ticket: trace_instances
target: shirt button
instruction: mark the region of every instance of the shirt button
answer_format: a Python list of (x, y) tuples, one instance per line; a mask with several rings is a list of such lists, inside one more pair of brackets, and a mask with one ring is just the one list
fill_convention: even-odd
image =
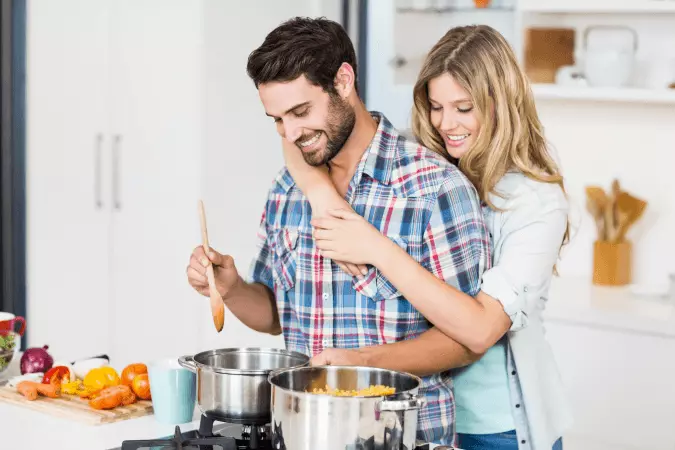
[(516, 371), (514, 369), (511, 373), (512, 375), (516, 375)]
[(329, 341), (328, 339), (324, 339), (322, 342), (323, 347), (328, 347), (329, 345)]
[(526, 440), (521, 440), (521, 444), (525, 444), (526, 442)]
[(526, 286), (523, 288), (524, 292), (528, 292), (528, 287)]
[(520, 404), (516, 404), (515, 406), (516, 408), (520, 408), (521, 405)]
[(327, 293), (324, 293), (323, 295), (323, 299), (326, 300), (328, 300), (329, 296)]

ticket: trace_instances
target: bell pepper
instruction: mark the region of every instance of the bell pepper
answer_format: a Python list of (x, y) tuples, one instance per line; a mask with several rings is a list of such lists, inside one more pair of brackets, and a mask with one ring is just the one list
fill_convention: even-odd
[(106, 366), (104, 367), (94, 368), (87, 373), (83, 381), (84, 386), (94, 393), (98, 392), (107, 387), (119, 385), (121, 382), (120, 377), (112, 367)]
[(43, 384), (51, 384), (60, 385), (64, 383), (68, 383), (70, 381), (71, 375), (69, 368), (64, 366), (56, 366), (48, 370), (44, 375), (42, 381)]

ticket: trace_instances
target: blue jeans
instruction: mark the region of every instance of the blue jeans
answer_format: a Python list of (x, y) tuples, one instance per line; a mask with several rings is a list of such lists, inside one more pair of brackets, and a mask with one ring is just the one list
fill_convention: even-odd
[[(476, 434), (458, 434), (458, 448), (465, 450), (518, 450), (518, 442), (515, 430), (501, 433), (480, 435)], [(552, 450), (562, 450), (562, 437), (553, 446)]]

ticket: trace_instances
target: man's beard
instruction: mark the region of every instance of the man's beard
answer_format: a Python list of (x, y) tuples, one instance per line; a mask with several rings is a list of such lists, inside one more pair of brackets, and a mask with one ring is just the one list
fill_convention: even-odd
[[(330, 95), (326, 130), (322, 133), (326, 135), (327, 141), (325, 149), (321, 149), (311, 152), (301, 152), (307, 164), (313, 166), (321, 166), (326, 164), (336, 156), (345, 144), (352, 132), (355, 124), (355, 113), (353, 108), (346, 102), (336, 95)], [(312, 136), (302, 136), (295, 142), (302, 142), (308, 140)]]

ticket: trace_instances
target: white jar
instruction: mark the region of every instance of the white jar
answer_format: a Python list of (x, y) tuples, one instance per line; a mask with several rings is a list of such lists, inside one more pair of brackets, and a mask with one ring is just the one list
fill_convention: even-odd
[(585, 38), (584, 75), (589, 85), (595, 87), (624, 87), (630, 84), (635, 64), (635, 57), (637, 45), (637, 37), (634, 31), (627, 27), (594, 26), (586, 30)]

